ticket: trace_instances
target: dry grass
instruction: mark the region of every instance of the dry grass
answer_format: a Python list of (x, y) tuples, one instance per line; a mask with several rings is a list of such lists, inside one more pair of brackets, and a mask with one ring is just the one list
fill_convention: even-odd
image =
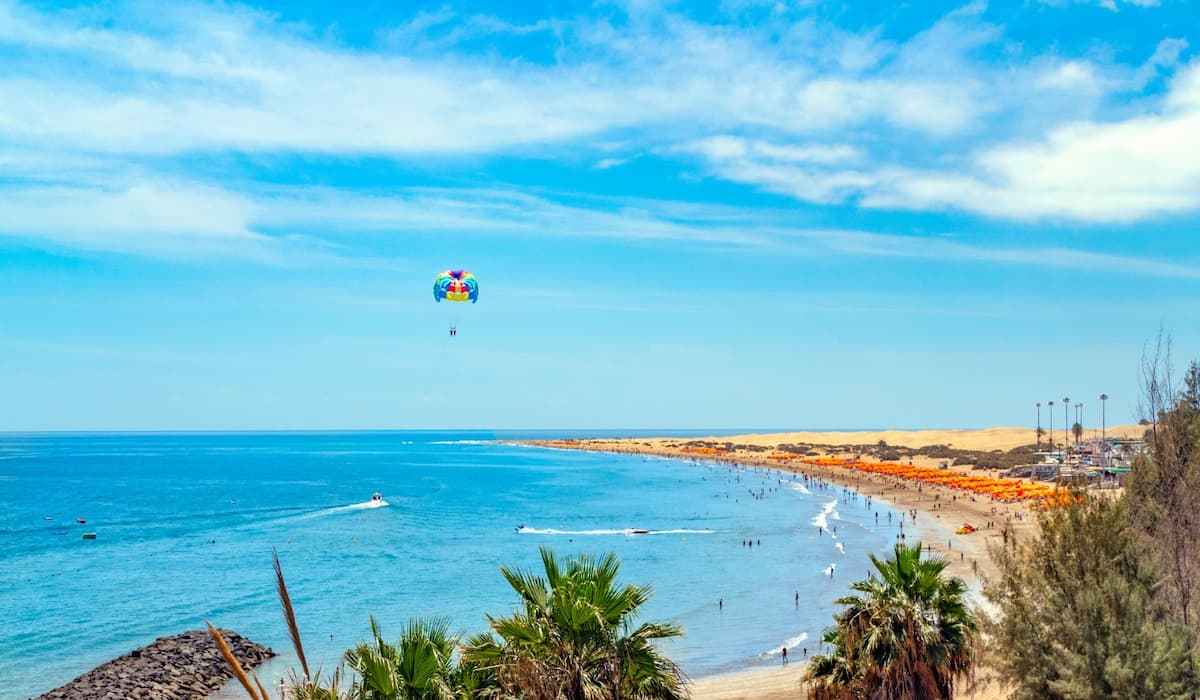
[(209, 622), (205, 621), (210, 634), (235, 676), (245, 689), (252, 700), (271, 700), (256, 675), (254, 681), (262, 692), (261, 697), (252, 684), (246, 672), (231, 650), (220, 631)]
[(305, 655), (303, 650), (301, 638), (293, 607), (289, 596), (277, 551), (273, 550), (273, 566), (276, 576), (276, 586), (283, 610), (284, 618), (302, 669), (305, 679), (311, 678)]

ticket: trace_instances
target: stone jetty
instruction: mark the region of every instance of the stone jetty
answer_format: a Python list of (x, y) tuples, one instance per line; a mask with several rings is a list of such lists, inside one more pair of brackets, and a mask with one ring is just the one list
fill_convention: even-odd
[[(68, 683), (37, 698), (45, 700), (203, 700), (225, 684), (233, 675), (207, 631), (190, 631), (179, 635), (160, 638), (150, 645), (136, 650), (100, 666)], [(221, 633), (239, 662), (248, 670), (276, 654), (271, 649), (257, 644), (231, 631), (222, 629)]]

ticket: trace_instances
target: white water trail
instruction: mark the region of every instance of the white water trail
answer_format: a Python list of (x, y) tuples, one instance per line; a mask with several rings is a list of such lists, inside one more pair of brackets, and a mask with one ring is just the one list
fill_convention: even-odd
[(681, 529), (645, 530), (632, 528), (616, 529), (566, 530), (548, 528), (516, 527), (517, 534), (548, 535), (595, 536), (612, 535), (624, 535), (628, 536), (647, 535), (682, 534), (715, 534), (715, 530), (707, 529)]

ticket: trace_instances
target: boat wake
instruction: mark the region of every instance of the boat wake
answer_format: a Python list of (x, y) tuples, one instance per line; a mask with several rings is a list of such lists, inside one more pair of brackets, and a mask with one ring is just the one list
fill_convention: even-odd
[(344, 509), (351, 510), (358, 510), (385, 507), (390, 505), (387, 501), (380, 499), (374, 499), (372, 500), (344, 506)]
[(388, 502), (382, 499), (378, 500), (374, 500), (340, 506), (324, 508), (296, 517), (295, 520), (304, 520), (366, 510), (375, 509), (389, 506)]
[(596, 536), (603, 536), (624, 535), (628, 536), (641, 535), (691, 534), (715, 534), (712, 529), (676, 529), (652, 530), (635, 528), (615, 529), (569, 530), (534, 528), (521, 526), (516, 529), (517, 534), (545, 535)]

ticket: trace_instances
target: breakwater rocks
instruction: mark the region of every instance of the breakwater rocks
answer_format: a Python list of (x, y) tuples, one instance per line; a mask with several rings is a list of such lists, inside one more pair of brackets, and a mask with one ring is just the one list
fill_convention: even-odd
[[(150, 645), (136, 650), (96, 668), (61, 687), (40, 696), (36, 700), (202, 700), (224, 685), (233, 675), (208, 631), (191, 631), (176, 636), (160, 638)], [(276, 655), (271, 649), (257, 644), (231, 631), (222, 629), (221, 633), (235, 656), (247, 670)]]

